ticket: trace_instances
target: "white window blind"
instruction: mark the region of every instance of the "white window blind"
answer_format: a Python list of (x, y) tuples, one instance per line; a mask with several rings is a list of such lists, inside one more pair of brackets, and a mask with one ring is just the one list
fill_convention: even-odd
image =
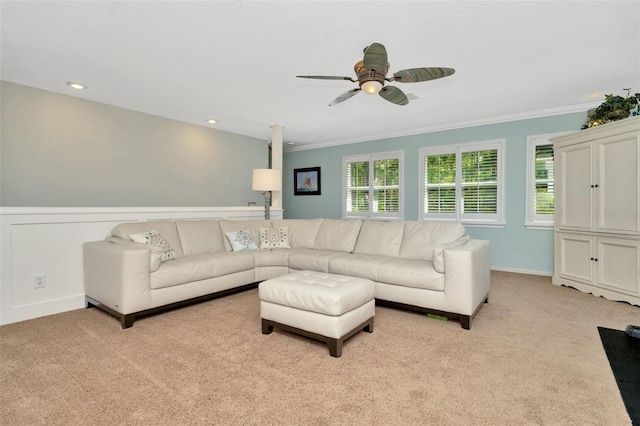
[(387, 159), (385, 160), (378, 160), (374, 161), (374, 184), (373, 188), (374, 194), (373, 212), (378, 212), (397, 213), (399, 210), (399, 159)]
[(423, 195), (425, 200), (423, 213), (432, 214), (455, 214), (456, 210), (456, 153), (445, 153), (441, 154), (429, 155), (424, 157), (424, 191)]
[(463, 152), (461, 156), (461, 179), (462, 195), (461, 214), (495, 214), (497, 211), (497, 191), (498, 185), (497, 178), (498, 158), (497, 149), (492, 150), (488, 150), (468, 152)]
[(343, 174), (345, 185), (343, 191), (344, 197), (343, 217), (396, 218), (402, 218), (402, 159), (403, 155), (401, 151), (343, 158)]
[(554, 212), (555, 196), (554, 173), (554, 152), (553, 145), (550, 139), (565, 133), (555, 133), (553, 134), (539, 135), (527, 137), (527, 158), (526, 168), (527, 172), (526, 193), (526, 209), (525, 226), (534, 229), (552, 229), (554, 225)]
[(535, 148), (535, 202), (535, 214), (540, 215), (554, 215), (554, 170), (553, 166), (554, 158), (553, 144), (546, 144), (544, 145), (537, 145)]
[(347, 188), (346, 207), (347, 212), (369, 212), (369, 161), (359, 161), (357, 162), (348, 162), (346, 167), (347, 171), (347, 180), (346, 184)]

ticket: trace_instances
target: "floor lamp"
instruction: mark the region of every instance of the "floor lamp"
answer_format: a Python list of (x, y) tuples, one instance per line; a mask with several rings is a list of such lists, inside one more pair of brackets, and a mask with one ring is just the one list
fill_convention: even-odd
[(281, 191), (282, 184), (281, 171), (273, 169), (253, 169), (252, 189), (255, 191), (263, 191), (263, 195), (265, 196), (265, 219), (270, 219), (271, 191)]

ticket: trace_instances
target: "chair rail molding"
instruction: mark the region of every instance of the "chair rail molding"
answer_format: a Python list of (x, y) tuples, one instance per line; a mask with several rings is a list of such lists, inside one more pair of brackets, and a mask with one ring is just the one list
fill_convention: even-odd
[[(235, 207), (59, 207), (0, 207), (0, 325), (7, 324), (85, 307), (82, 247), (84, 242), (104, 239), (117, 224), (124, 222), (159, 220), (188, 220), (222, 218), (241, 219), (260, 219), (264, 217), (263, 206), (249, 207)], [(271, 213), (274, 219), (282, 218), (282, 209), (272, 208)], [(44, 286), (35, 288), (36, 275)]]

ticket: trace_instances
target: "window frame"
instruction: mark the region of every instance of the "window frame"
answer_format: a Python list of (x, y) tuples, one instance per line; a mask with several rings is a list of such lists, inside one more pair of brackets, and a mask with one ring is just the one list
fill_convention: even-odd
[[(535, 175), (536, 169), (535, 165), (536, 157), (536, 147), (544, 145), (554, 145), (549, 139), (566, 134), (571, 132), (561, 132), (555, 133), (527, 136), (526, 166), (525, 209), (525, 227), (529, 229), (545, 229), (549, 230), (554, 228), (554, 214), (548, 215), (536, 214), (536, 179)], [(555, 163), (554, 165), (554, 179), (555, 177)]]
[[(424, 147), (419, 149), (419, 208), (418, 217), (422, 220), (457, 221), (467, 226), (492, 227), (505, 227), (505, 210), (504, 206), (505, 174), (504, 159), (506, 155), (506, 139), (497, 139), (496, 140), (480, 141), (433, 147)], [(462, 153), (490, 150), (497, 150), (496, 164), (497, 168), (496, 193), (496, 213), (487, 214), (467, 213), (461, 213), (462, 199)], [(425, 172), (425, 157), (455, 153), (456, 160), (455, 183), (455, 213), (425, 213)]]
[[(404, 220), (404, 190), (403, 186), (404, 178), (404, 151), (400, 150), (370, 154), (347, 156), (343, 156), (342, 161), (342, 218), (347, 219), (371, 219), (400, 220)], [(375, 162), (383, 160), (398, 160), (398, 212), (373, 212), (374, 203), (370, 202), (368, 212), (347, 212), (347, 196), (348, 194), (347, 177), (348, 172), (347, 165), (354, 162), (369, 162), (369, 198), (373, 201), (375, 188), (374, 183), (375, 170), (374, 166)]]

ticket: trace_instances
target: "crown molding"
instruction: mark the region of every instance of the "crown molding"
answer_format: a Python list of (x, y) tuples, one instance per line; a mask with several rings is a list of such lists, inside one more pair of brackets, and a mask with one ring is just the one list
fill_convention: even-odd
[(516, 121), (537, 118), (581, 112), (585, 112), (598, 106), (600, 102), (584, 104), (540, 110), (482, 119), (421, 128), (402, 132), (394, 132), (378, 135), (374, 138), (368, 137), (323, 142), (311, 145), (292, 146), (284, 151), (286, 152), (300, 151), (323, 148), (364, 142), (423, 134), (472, 127)]

